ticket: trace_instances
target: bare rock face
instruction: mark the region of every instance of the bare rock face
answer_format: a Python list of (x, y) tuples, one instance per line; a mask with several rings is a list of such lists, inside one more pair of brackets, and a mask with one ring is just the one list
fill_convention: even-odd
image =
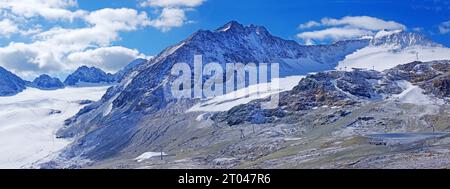
[(441, 61), (434, 61), (426, 63), (418, 62), (413, 62), (408, 64), (402, 65), (397, 66), (397, 69), (393, 69), (386, 71), (387, 77), (392, 79), (397, 80), (403, 79), (408, 81), (423, 88), (427, 94), (432, 94), (437, 97), (446, 99), (450, 97), (450, 90), (449, 86), (450, 78), (450, 60), (443, 60)]
[(105, 73), (105, 72), (98, 68), (93, 67), (81, 66), (73, 73), (68, 76), (64, 82), (65, 85), (70, 86), (76, 86), (77, 84), (84, 83), (91, 83), (95, 84), (108, 83), (112, 83), (116, 81), (116, 80), (113, 75), (109, 73)]
[(2, 67), (0, 67), (0, 96), (11, 96), (21, 92), (26, 88), (26, 82), (19, 77), (12, 73)]
[(64, 84), (57, 78), (53, 78), (45, 74), (41, 75), (32, 81), (31, 85), (34, 87), (45, 90), (52, 90), (64, 88)]
[(218, 121), (225, 121), (231, 126), (241, 124), (245, 122), (256, 123), (270, 123), (292, 112), (307, 110), (324, 106), (329, 107), (339, 107), (348, 106), (367, 101), (381, 101), (389, 98), (394, 95), (399, 94), (403, 91), (402, 87), (398, 85), (397, 81), (408, 81), (422, 88), (428, 93), (442, 99), (448, 98), (449, 89), (450, 72), (445, 72), (445, 70), (450, 69), (449, 61), (435, 61), (426, 63), (416, 62), (398, 66), (384, 72), (357, 69), (350, 72), (333, 71), (315, 74), (302, 79), (294, 89), (280, 94), (280, 107), (272, 110), (261, 109), (261, 103), (267, 100), (258, 100), (245, 105), (238, 106), (226, 112), (215, 115), (211, 118)]

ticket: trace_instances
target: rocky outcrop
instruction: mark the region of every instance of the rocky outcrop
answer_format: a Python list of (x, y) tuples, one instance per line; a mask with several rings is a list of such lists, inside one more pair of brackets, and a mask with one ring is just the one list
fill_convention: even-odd
[(261, 103), (268, 100), (266, 99), (254, 101), (247, 104), (238, 106), (226, 112), (215, 114), (212, 118), (214, 121), (225, 122), (230, 126), (242, 124), (246, 122), (255, 124), (262, 123), (270, 123), (292, 112), (303, 111), (325, 106), (328, 107), (341, 107), (348, 106), (367, 101), (379, 101), (389, 99), (405, 90), (398, 82), (401, 81), (407, 81), (424, 89), (426, 94), (431, 94), (440, 99), (447, 100), (449, 92), (450, 68), (450, 61), (435, 61), (426, 63), (420, 62), (415, 62), (395, 67), (384, 72), (380, 72), (369, 70), (356, 69), (350, 72), (334, 71), (320, 73), (308, 76), (300, 81), (298, 85), (292, 90), (280, 94), (280, 107), (271, 110), (261, 109)]
[(33, 87), (45, 90), (52, 90), (64, 88), (64, 84), (57, 78), (53, 78), (45, 74), (44, 74), (42, 75), (41, 75), (35, 79), (31, 83), (30, 85)]
[(92, 67), (83, 66), (81, 67), (80, 67), (74, 72), (68, 76), (64, 82), (65, 85), (70, 86), (84, 85), (87, 84), (87, 85), (92, 84), (105, 84), (112, 83), (116, 81), (116, 79), (113, 75), (109, 73), (105, 73), (105, 72), (98, 68)]
[(7, 70), (2, 67), (0, 67), (0, 96), (11, 96), (21, 92), (26, 88), (26, 81), (22, 80), (21, 78)]

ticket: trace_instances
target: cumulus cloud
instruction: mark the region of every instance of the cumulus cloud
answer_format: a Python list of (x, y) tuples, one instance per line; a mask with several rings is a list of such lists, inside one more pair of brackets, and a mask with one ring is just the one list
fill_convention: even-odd
[(141, 3), (141, 6), (146, 7), (146, 6), (151, 7), (196, 7), (201, 5), (205, 0), (149, 0)]
[(0, 20), (0, 36), (7, 37), (11, 36), (10, 35), (15, 33), (19, 31), (18, 27), (15, 23), (8, 19), (3, 19), (5, 20)]
[(375, 30), (403, 30), (407, 27), (403, 25), (394, 21), (387, 21), (377, 18), (366, 16), (348, 16), (340, 19), (326, 18), (322, 19), (321, 24), (327, 26), (345, 26), (349, 27), (362, 29), (374, 31)]
[(299, 29), (306, 29), (319, 26), (322, 24), (316, 21), (310, 21), (299, 25)]
[(68, 9), (79, 6), (78, 5), (76, 0), (2, 0), (0, 3), (0, 9), (4, 10), (8, 10), (13, 15), (22, 17), (29, 18), (40, 16), (46, 19), (54, 19), (52, 20), (63, 19), (72, 20), (75, 18), (83, 16), (87, 11), (79, 10), (72, 11)]
[(45, 50), (43, 45), (38, 43), (29, 44), (21, 43), (10, 43), (8, 46), (0, 48), (0, 66), (2, 66), (25, 78), (34, 76), (41, 73), (49, 73), (61, 70), (64, 65), (59, 63), (58, 59), (58, 53), (55, 53), (50, 50)]
[(450, 33), (450, 21), (445, 21), (447, 22), (442, 22), (439, 26), (439, 31), (441, 34), (445, 34)]
[(151, 7), (161, 14), (155, 19), (150, 21), (150, 25), (159, 29), (162, 31), (168, 31), (174, 27), (179, 27), (189, 22), (185, 12), (189, 11), (194, 10), (194, 8), (199, 6), (203, 4), (206, 0), (148, 0), (139, 4), (143, 7)]
[[(0, 5), (0, 37), (15, 40), (16, 35), (22, 36), (22, 41), (12, 41), (0, 48), (0, 65), (26, 78), (31, 78), (43, 73), (53, 74), (67, 73), (82, 65), (90, 65), (98, 67), (110, 72), (115, 72), (134, 59), (145, 56), (137, 50), (119, 46), (111, 46), (114, 42), (119, 40), (122, 33), (135, 31), (145, 27), (154, 27), (162, 31), (167, 31), (175, 27), (180, 27), (189, 21), (185, 13), (202, 4), (205, 0), (148, 0), (140, 4), (144, 7), (148, 7), (154, 11), (151, 15), (147, 15), (146, 11), (140, 11), (130, 8), (106, 8), (90, 11), (82, 10), (78, 8), (77, 0), (1, 0)], [(73, 27), (61, 27), (68, 24)]]
[(179, 27), (183, 25), (186, 21), (187, 19), (184, 10), (177, 8), (164, 8), (161, 14), (158, 18), (151, 21), (150, 24), (155, 27), (160, 29), (162, 31), (168, 31), (172, 28), (175, 27)]
[[(118, 71), (120, 65), (126, 64), (132, 59), (141, 56), (139, 52), (123, 47), (113, 47), (109, 48), (112, 42), (118, 40), (120, 32), (133, 31), (142, 26), (148, 25), (149, 21), (147, 15), (143, 12), (139, 13), (135, 10), (122, 8), (123, 9), (102, 9), (92, 12), (85, 17), (88, 27), (71, 29), (56, 27), (32, 36), (33, 43), (10, 43), (8, 46), (0, 48), (0, 65), (9, 68), (26, 76), (34, 72), (38, 73), (43, 72), (57, 72), (67, 70), (74, 69), (82, 64), (91, 64), (109, 71)], [(114, 59), (109, 59), (105, 57), (101, 58), (99, 54), (111, 56)], [(88, 55), (96, 55), (92, 59), (82, 58)], [(118, 61), (125, 61), (120, 64)]]
[(306, 39), (314, 39), (321, 40), (330, 39), (334, 40), (347, 39), (358, 37), (366, 35), (370, 35), (374, 34), (370, 31), (361, 29), (351, 28), (329, 28), (321, 30), (308, 32), (304, 32), (297, 35), (299, 38)]
[(75, 65), (80, 62), (82, 62), (87, 65), (98, 67), (108, 72), (114, 72), (121, 69), (125, 66), (130, 62), (138, 57), (145, 58), (145, 55), (141, 54), (138, 50), (134, 49), (129, 49), (124, 47), (118, 46), (113, 46), (111, 47), (103, 47), (95, 49), (89, 49), (85, 51), (81, 52), (76, 52), (68, 55), (67, 59), (70, 63)]
[(87, 22), (97, 27), (101, 27), (109, 29), (115, 31), (132, 31), (136, 29), (141, 26), (145, 26), (149, 25), (150, 21), (146, 13), (144, 12), (139, 12), (133, 9), (125, 8), (114, 9), (106, 8), (95, 11), (91, 13), (85, 18)]
[(382, 30), (405, 30), (408, 28), (406, 26), (397, 22), (393, 21), (388, 21), (373, 17), (365, 16), (347, 16), (339, 19), (333, 18), (324, 18), (319, 21), (310, 21), (299, 25), (299, 29), (304, 30), (309, 29), (313, 31), (304, 31), (298, 34), (297, 37), (309, 43), (313, 41), (332, 40), (338, 40), (349, 39), (366, 35), (373, 35), (374, 32)]

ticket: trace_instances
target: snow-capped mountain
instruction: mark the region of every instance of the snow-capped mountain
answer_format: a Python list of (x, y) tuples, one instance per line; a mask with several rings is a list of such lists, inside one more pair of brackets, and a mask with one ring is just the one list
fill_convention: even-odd
[(337, 67), (338, 70), (342, 70), (354, 68), (359, 68), (374, 69), (380, 71), (394, 67), (401, 63), (416, 61), (426, 61), (450, 59), (450, 49), (445, 47), (442, 45), (434, 42), (422, 35), (414, 33), (399, 30), (397, 31), (380, 31), (374, 36), (370, 37), (370, 45), (346, 56), (344, 60), (340, 61)]
[(258, 123), (258, 124), (271, 122), (284, 117), (290, 113), (315, 109), (319, 107), (342, 107), (349, 106), (366, 101), (374, 101), (393, 100), (404, 103), (422, 105), (432, 105), (450, 103), (450, 71), (450, 60), (441, 60), (443, 61), (421, 62), (414, 62), (397, 66), (384, 72), (380, 72), (372, 70), (355, 69), (351, 71), (332, 71), (310, 75), (301, 80), (291, 91), (283, 92), (280, 98), (280, 104), (279, 108), (272, 110), (263, 110), (260, 104), (268, 99), (251, 101), (252, 102), (218, 114), (214, 119), (225, 121), (231, 126), (241, 124), (245, 122)]
[(114, 76), (119, 83), (125, 76), (127, 74), (133, 69), (141, 64), (142, 64), (148, 61), (148, 60), (140, 58), (134, 60), (127, 65), (122, 69), (115, 73)]
[[(163, 109), (171, 103), (175, 103), (176, 100), (171, 98), (167, 84), (174, 79), (170, 74), (170, 70), (175, 63), (185, 62), (193, 66), (194, 55), (202, 55), (204, 64), (212, 62), (227, 63), (271, 63), (276, 62), (280, 63), (280, 76), (302, 75), (307, 73), (333, 69), (339, 60), (343, 59), (348, 54), (368, 44), (369, 40), (356, 40), (342, 41), (331, 45), (309, 46), (303, 46), (294, 41), (282, 39), (272, 35), (264, 27), (252, 25), (246, 26), (233, 21), (213, 31), (207, 30), (199, 30), (181, 42), (164, 50), (157, 56), (130, 72), (121, 84), (109, 90), (102, 100), (91, 107), (93, 110), (88, 114), (98, 114), (107, 119), (124, 114), (128, 117), (130, 112), (141, 112), (146, 115)], [(78, 125), (97, 125), (84, 123)], [(82, 114), (75, 117), (74, 121), (79, 116), (87, 116)], [(103, 120), (92, 120), (88, 121), (105, 121)], [(76, 128), (72, 126), (69, 130)]]
[(373, 37), (371, 41), (371, 45), (376, 46), (394, 47), (400, 49), (401, 49), (413, 46), (434, 47), (444, 47), (440, 44), (436, 43), (432, 41), (426, 37), (417, 33), (402, 31), (403, 30), (388, 31), (382, 30), (384, 31), (380, 31), (374, 36)]
[(21, 78), (7, 70), (2, 67), (0, 67), (0, 96), (9, 96), (14, 95), (23, 91), (26, 87), (27, 82), (21, 79)]
[(68, 86), (77, 86), (101, 84), (107, 84), (112, 83), (116, 81), (114, 75), (105, 72), (98, 68), (94, 67), (81, 66), (75, 71), (71, 74), (65, 79), (64, 84)]
[[(389, 34), (380, 34), (371, 39), (365, 39), (342, 41), (330, 45), (308, 46), (301, 45), (294, 41), (285, 40), (270, 34), (264, 27), (252, 25), (246, 26), (233, 21), (214, 31), (204, 30), (197, 31), (185, 40), (164, 50), (156, 57), (128, 71), (119, 85), (111, 87), (99, 101), (85, 107), (75, 116), (66, 121), (66, 126), (57, 133), (58, 137), (73, 137), (77, 140), (65, 150), (58, 159), (44, 166), (67, 166), (58, 164), (70, 164), (80, 159), (101, 160), (115, 156), (132, 156), (136, 157), (147, 150), (156, 149), (155, 145), (166, 145), (184, 135), (188, 135), (196, 129), (191, 125), (192, 117), (196, 113), (185, 113), (188, 109), (195, 105), (196, 101), (189, 99), (178, 100), (171, 97), (169, 83), (175, 79), (170, 73), (172, 66), (177, 63), (184, 62), (193, 65), (194, 55), (202, 55), (203, 63), (218, 62), (222, 64), (231, 63), (267, 63), (276, 62), (280, 63), (280, 76), (283, 77), (331, 70), (338, 66), (351, 67), (346, 65), (353, 56), (358, 56), (365, 49), (381, 49), (396, 56), (400, 46), (402, 52), (409, 53), (409, 48), (430, 48), (433, 52), (444, 47), (427, 42), (417, 35), (403, 32), (396, 32)], [(329, 102), (346, 99), (347, 92), (367, 98), (380, 98), (385, 93), (379, 93), (372, 88), (376, 79), (380, 80), (381, 74), (377, 72), (362, 72), (356, 75), (343, 73), (332, 76), (340, 78), (339, 83), (333, 83), (329, 77), (326, 81), (328, 85), (318, 88), (315, 84), (314, 92), (323, 92), (335, 86), (339, 86), (329, 98), (325, 96), (308, 95), (308, 98), (322, 98)], [(409, 62), (393, 59), (396, 65)], [(397, 48), (386, 48), (391, 45)], [(365, 52), (364, 56), (372, 56)], [(362, 65), (359, 61), (354, 64)], [(237, 109), (232, 107), (231, 112)], [(346, 91), (341, 91), (343, 87)]]
[(64, 88), (64, 84), (57, 78), (53, 78), (48, 75), (44, 74), (41, 75), (33, 80), (30, 84), (30, 86), (40, 89), (47, 90), (51, 90)]

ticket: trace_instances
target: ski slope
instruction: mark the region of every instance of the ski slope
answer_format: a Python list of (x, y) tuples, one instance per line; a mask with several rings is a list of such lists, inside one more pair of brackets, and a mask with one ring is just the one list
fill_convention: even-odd
[(424, 62), (428, 61), (450, 59), (450, 49), (443, 47), (434, 47), (414, 46), (399, 50), (393, 47), (391, 48), (383, 46), (369, 46), (356, 51), (356, 52), (346, 56), (344, 60), (340, 62), (336, 68), (338, 70), (346, 70), (348, 71), (354, 68), (375, 69), (373, 70), (381, 71), (392, 68), (400, 64), (404, 64), (412, 62), (418, 60)]

